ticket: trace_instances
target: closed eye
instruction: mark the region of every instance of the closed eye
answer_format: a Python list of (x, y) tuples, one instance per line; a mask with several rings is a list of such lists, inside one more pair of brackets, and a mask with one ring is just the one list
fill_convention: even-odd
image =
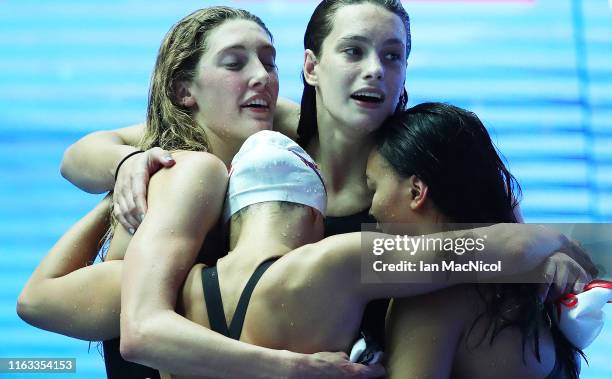
[(352, 57), (356, 57), (361, 56), (363, 52), (361, 48), (357, 47), (348, 47), (343, 50), (344, 53)]

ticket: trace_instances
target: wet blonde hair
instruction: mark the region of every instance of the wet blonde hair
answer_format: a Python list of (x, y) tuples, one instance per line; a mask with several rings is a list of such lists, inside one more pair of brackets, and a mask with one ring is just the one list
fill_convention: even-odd
[(207, 38), (210, 32), (225, 22), (231, 20), (246, 20), (255, 22), (266, 31), (272, 41), (272, 35), (260, 18), (247, 11), (223, 6), (215, 6), (198, 10), (185, 17), (172, 27), (164, 38), (160, 47), (151, 80), (145, 132), (140, 143), (142, 150), (157, 146), (167, 150), (210, 151), (209, 142), (204, 129), (198, 125), (193, 116), (194, 110), (181, 104), (177, 92), (181, 82), (189, 82), (193, 80), (197, 71), (197, 65), (201, 57), (207, 49)]
[[(165, 36), (160, 47), (151, 80), (145, 130), (138, 147), (144, 150), (157, 146), (167, 150), (211, 151), (205, 129), (199, 126), (193, 116), (194, 110), (181, 104), (177, 91), (181, 82), (191, 82), (196, 75), (198, 62), (207, 49), (207, 38), (211, 31), (227, 21), (234, 20), (246, 20), (254, 22), (264, 29), (272, 42), (273, 36), (260, 18), (247, 11), (224, 6), (214, 6), (195, 11), (176, 23)], [(100, 257), (104, 259), (111, 238), (112, 238), (117, 221), (111, 204), (111, 225), (103, 239)]]

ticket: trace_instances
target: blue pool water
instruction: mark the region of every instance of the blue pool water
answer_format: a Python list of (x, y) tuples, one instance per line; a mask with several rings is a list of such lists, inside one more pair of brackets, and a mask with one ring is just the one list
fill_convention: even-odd
[[(61, 234), (100, 199), (100, 195), (84, 194), (60, 177), (59, 167), (64, 149), (90, 131), (127, 126), (144, 120), (149, 77), (160, 40), (172, 24), (196, 8), (214, 4), (208, 1), (94, 1), (60, 0), (52, 2), (0, 0), (0, 230), (0, 357), (76, 357), (78, 370), (65, 378), (96, 378), (104, 376), (103, 362), (95, 345), (39, 330), (22, 322), (14, 312), (17, 295), (33, 269)], [(522, 208), (527, 221), (556, 222), (612, 222), (612, 9), (608, 0), (474, 1), (414, 1), (403, 2), (412, 17), (413, 46), (406, 81), (412, 105), (425, 101), (446, 101), (471, 109), (481, 116), (524, 189)], [(301, 38), (315, 1), (218, 1), (230, 5), (246, 8), (261, 16), (276, 37), (282, 97), (300, 100)], [(583, 368), (583, 379), (611, 379), (612, 313), (609, 309), (606, 327), (597, 341), (586, 351), (591, 365)], [(25, 375), (0, 374), (0, 377), (30, 377)]]

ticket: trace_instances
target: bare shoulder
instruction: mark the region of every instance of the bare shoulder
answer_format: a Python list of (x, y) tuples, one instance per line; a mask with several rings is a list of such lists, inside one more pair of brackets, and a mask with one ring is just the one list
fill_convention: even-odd
[(204, 173), (227, 174), (227, 169), (224, 163), (219, 158), (212, 154), (207, 152), (189, 151), (179, 151), (173, 152), (173, 156), (178, 164), (166, 169), (169, 173), (173, 171), (176, 173), (188, 170), (197, 170)]
[(151, 178), (150, 185), (153, 186), (171, 186), (171, 188), (190, 186), (194, 185), (198, 187), (211, 188), (219, 186), (224, 189), (228, 178), (228, 172), (226, 167), (220, 159), (210, 153), (189, 151), (180, 151), (173, 153), (176, 163), (173, 167), (163, 169)]
[[(552, 371), (555, 363), (555, 354), (554, 345), (549, 327), (542, 320), (539, 325), (539, 352), (541, 359), (537, 360), (533, 340), (528, 339), (523, 349), (523, 337), (522, 332), (518, 326), (512, 326), (502, 329), (492, 340), (491, 318), (484, 316), (485, 306), (485, 300), (488, 296), (486, 288), (473, 286), (466, 286), (464, 298), (469, 301), (461, 340), (458, 347), (454, 363), (455, 376), (461, 378), (515, 378), (519, 377), (544, 378)], [(458, 310), (459, 304), (456, 304)]]
[(174, 154), (176, 163), (173, 167), (162, 169), (150, 179), (147, 195), (147, 201), (149, 205), (148, 216), (154, 213), (156, 217), (155, 222), (161, 226), (166, 225), (173, 225), (183, 231), (186, 236), (191, 233), (207, 230), (217, 221), (223, 205), (228, 179), (228, 173), (224, 163), (212, 154), (200, 152), (181, 152)]
[(291, 280), (297, 287), (304, 281), (319, 287), (323, 290), (333, 288), (336, 293), (350, 290), (353, 279), (358, 277), (360, 264), (359, 255), (360, 240), (359, 233), (350, 233), (325, 238), (321, 241), (303, 246), (289, 253), (281, 260), (286, 267), (287, 272), (292, 272)]
[(300, 105), (286, 98), (279, 98), (278, 100), (274, 117), (274, 130), (275, 130), (295, 140), (298, 137), (297, 130), (300, 114)]
[(316, 267), (318, 271), (323, 271), (326, 275), (335, 273), (338, 274), (340, 270), (344, 269), (349, 270), (353, 270), (352, 264), (359, 263), (361, 243), (361, 233), (347, 233), (328, 237), (315, 243), (305, 246), (309, 251), (307, 261), (309, 265)]

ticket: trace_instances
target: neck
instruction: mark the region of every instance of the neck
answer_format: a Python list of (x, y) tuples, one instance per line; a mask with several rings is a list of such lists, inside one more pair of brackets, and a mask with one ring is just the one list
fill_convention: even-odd
[[(371, 195), (367, 188), (365, 175), (368, 156), (373, 146), (373, 142), (370, 134), (363, 134), (355, 133), (355, 127), (339, 125), (337, 120), (317, 114), (318, 137), (310, 143), (307, 150), (314, 158), (320, 168), (326, 183), (328, 194), (328, 215), (344, 215), (347, 208), (352, 211), (360, 210), (371, 202)], [(348, 198), (343, 195), (350, 195)]]
[(241, 224), (235, 231), (233, 227), (230, 233), (230, 252), (228, 255), (232, 260), (238, 257), (238, 261), (248, 265), (252, 265), (257, 264), (269, 258), (283, 255), (306, 244), (316, 242), (308, 231), (313, 227), (302, 220), (295, 222), (287, 222), (287, 219), (281, 219), (277, 217), (252, 217), (244, 218)]
[(210, 151), (215, 156), (223, 161), (227, 167), (229, 167), (233, 158), (241, 147), (243, 141), (235, 141), (230, 138), (231, 137), (218, 135), (208, 128), (206, 128), (206, 133), (209, 141)]

